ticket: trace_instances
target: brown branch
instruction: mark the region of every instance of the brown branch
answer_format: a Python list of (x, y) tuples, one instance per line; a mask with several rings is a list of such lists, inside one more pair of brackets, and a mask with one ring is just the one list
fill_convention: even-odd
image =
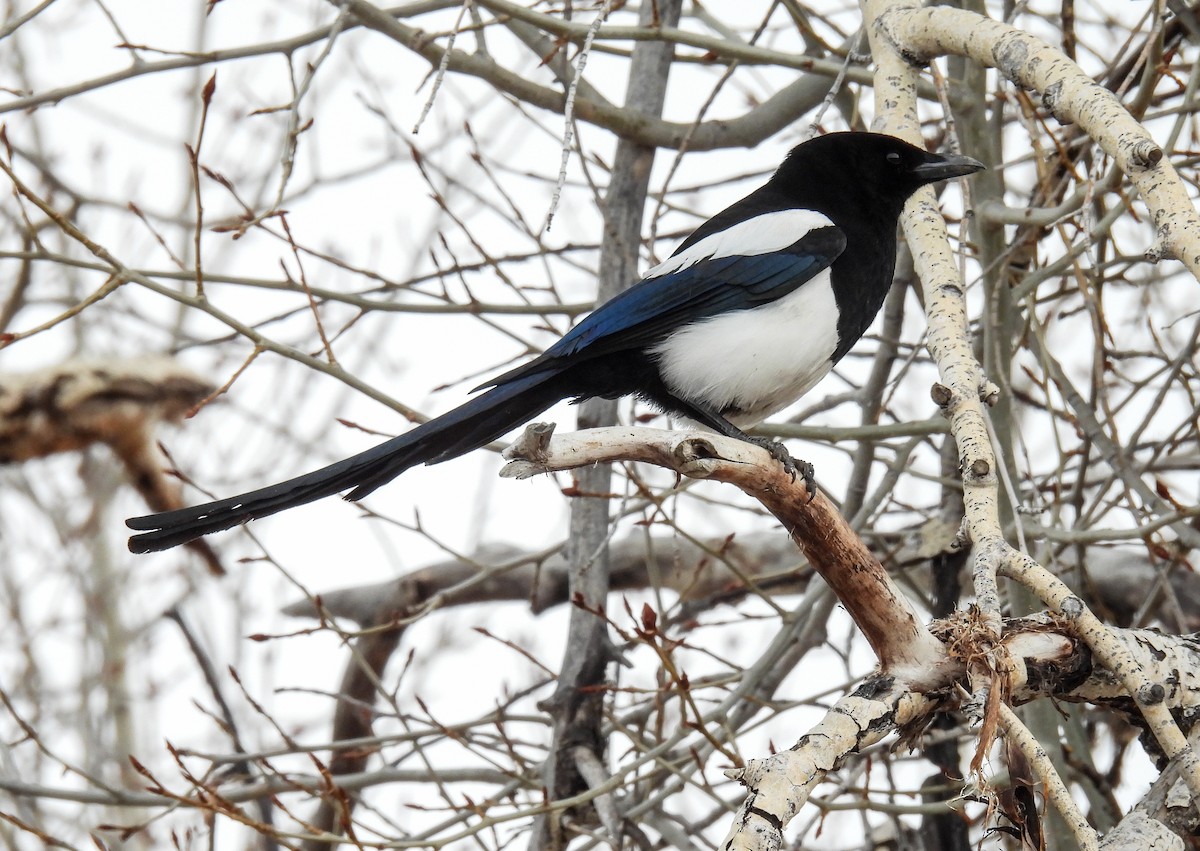
[(762, 503), (779, 520), (814, 568), (829, 584), (873, 648), (884, 671), (918, 690), (942, 679), (941, 668), (948, 658), (944, 646), (928, 631), (909, 602), (871, 552), (825, 496), (809, 494), (801, 482), (793, 480), (764, 449), (736, 440), (715, 435), (620, 427), (590, 430), (552, 438), (552, 427), (535, 423), (503, 454), (514, 461), (501, 471), (503, 475), (522, 478), (544, 472), (557, 471), (619, 460), (653, 463), (693, 478), (714, 480), (733, 484)]
[[(364, 629), (388, 623), (395, 612), (404, 612), (409, 620), (431, 611), (472, 604), (509, 601), (528, 602), (535, 615), (569, 602), (567, 577), (569, 565), (564, 548), (532, 553), (506, 546), (487, 547), (470, 560), (450, 559), (428, 565), (395, 580), (334, 590), (289, 604), (281, 611), (296, 618), (330, 616), (353, 621)], [(804, 591), (811, 573), (799, 569), (795, 548), (778, 534), (770, 532), (699, 542), (683, 537), (649, 539), (637, 534), (610, 544), (610, 591), (656, 588), (672, 591), (693, 610), (736, 601), (751, 593), (791, 594)]]
[[(373, 735), (374, 705), (380, 679), (404, 632), (404, 625), (393, 629), (376, 629), (354, 639), (349, 660), (337, 692), (338, 697), (332, 721), (332, 737), (334, 741), (365, 738)], [(340, 793), (323, 795), (311, 822), (319, 836), (338, 835), (350, 824), (356, 797)], [(328, 775), (335, 781), (342, 777), (364, 771), (376, 748), (358, 745), (332, 751), (327, 766)], [(335, 846), (323, 838), (313, 838), (303, 844), (304, 851), (319, 851)], [(378, 623), (366, 626), (383, 626), (403, 616), (402, 608), (390, 612), (380, 610)]]
[[(576, 97), (573, 116), (646, 147), (676, 149), (686, 143), (688, 150), (703, 151), (732, 147), (753, 147), (795, 122), (800, 116), (820, 103), (829, 89), (828, 78), (838, 76), (844, 63), (748, 47), (737, 42), (698, 35), (666, 26), (648, 27), (600, 28), (604, 36), (702, 47), (718, 55), (746, 62), (761, 61), (769, 54), (772, 62), (804, 72), (795, 81), (737, 118), (694, 123), (665, 121), (656, 116), (640, 115), (600, 97)], [(426, 31), (399, 21), (393, 13), (364, 0), (345, 0), (345, 7), (366, 26), (385, 35), (424, 58), (435, 69), (445, 64), (447, 71), (471, 75), (525, 103), (563, 115), (567, 97), (562, 91), (538, 84), (506, 68), (486, 54), (443, 49)], [(518, 16), (557, 35), (582, 41), (588, 29), (502, 3), (483, 4), (500, 14)], [(866, 77), (862, 69), (852, 69), (849, 77), (856, 80)], [(342, 0), (329, 0), (338, 6)]]
[[(528, 600), (535, 613), (568, 602), (569, 561), (561, 548), (541, 553), (520, 553), (509, 547), (491, 547), (473, 561), (451, 560), (429, 565), (397, 580), (335, 591), (288, 605), (283, 612), (296, 616), (349, 618), (365, 631), (355, 640), (341, 680), (332, 728), (334, 742), (372, 736), (373, 706), (380, 677), (401, 641), (408, 624), (431, 611), (462, 605), (509, 600)], [(610, 548), (614, 590), (648, 587), (652, 576), (685, 599), (694, 601), (739, 598), (750, 590), (767, 586), (783, 591), (801, 588), (808, 579), (795, 573), (795, 552), (779, 545), (780, 535), (762, 536), (736, 541), (722, 540), (707, 547), (684, 540), (664, 542), (648, 548), (644, 537), (630, 538)], [(335, 750), (327, 765), (334, 778), (365, 771), (374, 749), (358, 746)], [(323, 798), (312, 823), (321, 831), (334, 834), (355, 799)], [(327, 847), (326, 841), (313, 839), (304, 846), (311, 851)]]
[[(130, 481), (153, 511), (165, 511), (183, 507), (180, 484), (165, 473), (163, 456), (153, 439), (158, 426), (164, 422), (178, 424), (215, 390), (214, 386), (169, 358), (151, 356), (131, 359), (75, 360), (31, 373), (0, 375), (0, 464), (14, 464), (59, 453), (80, 451), (97, 444), (107, 445), (124, 465)], [(217, 576), (225, 572), (215, 552), (203, 540), (187, 544)]]

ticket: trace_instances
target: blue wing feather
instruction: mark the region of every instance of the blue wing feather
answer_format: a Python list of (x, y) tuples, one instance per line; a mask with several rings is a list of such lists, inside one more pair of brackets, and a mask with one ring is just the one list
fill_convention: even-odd
[(639, 282), (584, 319), (547, 351), (545, 355), (561, 357), (583, 354), (593, 347), (602, 345), (603, 351), (610, 351), (613, 343), (622, 348), (646, 343), (682, 325), (732, 310), (748, 309), (774, 300), (812, 277), (823, 266), (816, 256), (767, 254), (754, 256), (737, 256), (705, 261), (679, 271)]
[(682, 269), (638, 282), (591, 313), (536, 359), (495, 378), (482, 387), (500, 385), (524, 375), (554, 368), (563, 357), (575, 362), (613, 352), (648, 347), (678, 328), (728, 311), (750, 309), (784, 297), (830, 266), (846, 247), (844, 232), (832, 226), (814, 229), (783, 250), (753, 255), (735, 255), (704, 259)]

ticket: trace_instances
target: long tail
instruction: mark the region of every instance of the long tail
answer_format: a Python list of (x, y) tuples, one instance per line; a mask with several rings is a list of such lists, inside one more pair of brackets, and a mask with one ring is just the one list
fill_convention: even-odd
[(564, 396), (558, 374), (543, 372), (510, 381), (473, 399), (446, 414), (357, 455), (290, 480), (244, 494), (193, 507), (128, 519), (125, 525), (142, 533), (131, 537), (127, 546), (134, 554), (164, 550), (253, 519), (260, 518), (352, 488), (345, 498), (357, 501), (418, 463), (432, 464), (448, 460), (486, 444), (545, 410)]

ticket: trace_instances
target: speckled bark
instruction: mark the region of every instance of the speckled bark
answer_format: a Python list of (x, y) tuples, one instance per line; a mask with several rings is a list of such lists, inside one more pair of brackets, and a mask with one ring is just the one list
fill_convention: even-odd
[[(959, 451), (965, 503), (965, 528), (975, 544), (974, 576), (979, 607), (993, 635), (1000, 627), (996, 576), (1002, 574), (1019, 581), (1070, 622), (1134, 700), (1164, 753), (1179, 760), (1191, 793), (1200, 799), (1200, 763), (1170, 714), (1156, 698), (1153, 685), (1120, 640), (1060, 580), (1006, 543), (999, 517), (996, 460), (987, 433), (983, 403), (994, 391), (971, 352), (960, 278), (941, 217), (935, 211), (932, 192), (924, 189), (912, 198), (901, 220), (927, 297), (930, 348), (942, 379), (932, 395), (949, 419)], [(876, 64), (876, 129), (919, 142), (915, 92), (918, 64), (945, 53), (964, 55), (999, 68), (1019, 85), (1048, 93), (1059, 116), (1077, 121), (1120, 165), (1152, 208), (1160, 245), (1152, 246), (1152, 255), (1174, 254), (1200, 279), (1200, 221), (1176, 173), (1147, 134), (1109, 92), (1096, 85), (1062, 54), (1027, 34), (977, 14), (943, 7), (921, 8), (910, 0), (865, 0), (865, 21)], [(999, 647), (979, 658), (975, 683), (988, 683), (991, 674), (1011, 668)]]
[(1060, 51), (1033, 36), (1001, 22), (968, 11), (942, 6), (923, 8), (909, 0), (879, 4), (871, 30), (887, 39), (899, 53), (916, 60), (950, 54), (965, 56), (997, 69), (1018, 86), (1041, 93), (1043, 105), (1061, 121), (1076, 123), (1109, 154), (1134, 185), (1150, 209), (1156, 232), (1156, 243), (1146, 249), (1148, 258), (1177, 257), (1200, 281), (1200, 218), (1187, 194), (1186, 187), (1160, 147), (1109, 90), (1100, 85)]

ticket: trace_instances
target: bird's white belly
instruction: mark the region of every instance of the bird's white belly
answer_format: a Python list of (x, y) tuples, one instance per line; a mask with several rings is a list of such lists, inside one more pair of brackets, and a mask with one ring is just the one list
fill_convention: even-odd
[(686, 400), (703, 403), (726, 413), (726, 418), (740, 427), (752, 426), (798, 399), (831, 370), (831, 358), (838, 344), (837, 327), (838, 310), (830, 283), (829, 270), (825, 270), (786, 297), (761, 307), (725, 313), (693, 324), (674, 333), (650, 351), (658, 358), (659, 370), (670, 392)]

